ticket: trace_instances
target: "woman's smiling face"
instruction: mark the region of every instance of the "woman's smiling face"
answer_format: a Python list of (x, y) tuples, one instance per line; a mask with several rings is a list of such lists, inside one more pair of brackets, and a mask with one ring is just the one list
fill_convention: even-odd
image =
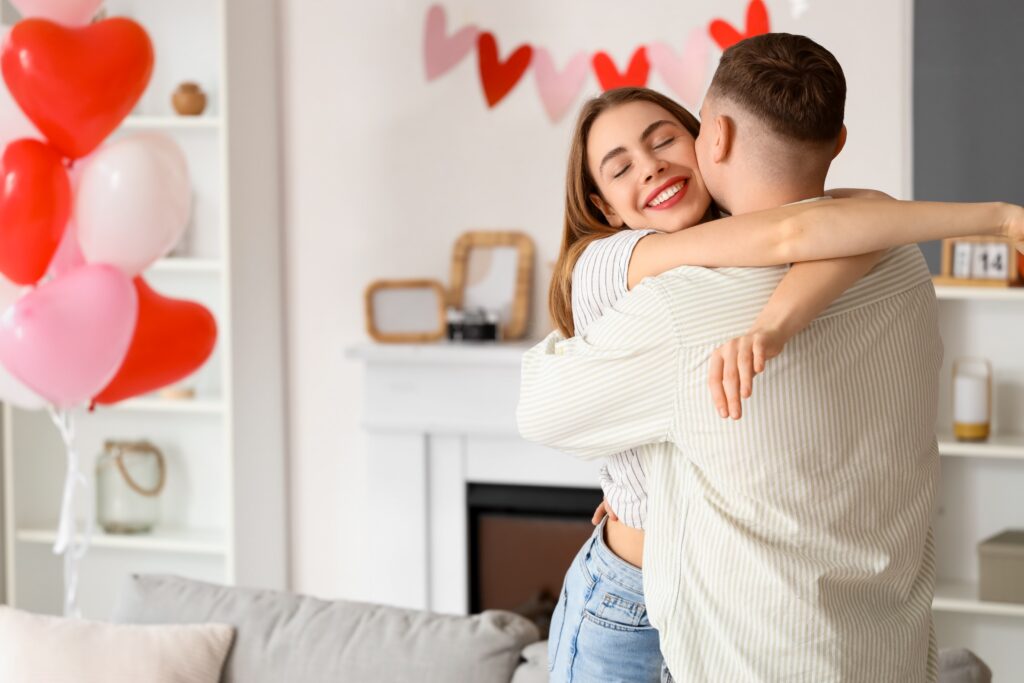
[(648, 228), (664, 232), (673, 232), (693, 226), (702, 220), (708, 210), (710, 198), (698, 169), (694, 149), (694, 137), (664, 108), (648, 101), (635, 101), (613, 107), (602, 113), (594, 120), (587, 139), (587, 166), (601, 194), (591, 196), (613, 227)]

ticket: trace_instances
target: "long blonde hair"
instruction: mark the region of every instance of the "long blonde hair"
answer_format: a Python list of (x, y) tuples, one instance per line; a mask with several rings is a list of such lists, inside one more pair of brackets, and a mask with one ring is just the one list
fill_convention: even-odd
[(563, 237), (549, 292), (549, 309), (551, 317), (561, 333), (567, 337), (574, 336), (571, 289), (572, 272), (580, 255), (592, 241), (611, 235), (628, 227), (616, 228), (609, 225), (601, 211), (590, 201), (590, 195), (600, 193), (587, 165), (587, 139), (593, 123), (602, 112), (619, 105), (637, 101), (647, 101), (662, 107), (674, 116), (695, 139), (699, 132), (699, 122), (690, 112), (667, 96), (650, 89), (630, 87), (609, 90), (585, 103), (578, 117), (570, 148), (567, 171)]

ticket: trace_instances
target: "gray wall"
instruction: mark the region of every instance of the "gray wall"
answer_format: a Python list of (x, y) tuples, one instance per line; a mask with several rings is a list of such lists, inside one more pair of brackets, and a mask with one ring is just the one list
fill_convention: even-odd
[[(915, 200), (977, 201), (1000, 200), (1024, 203), (1024, 55), (1020, 49), (1024, 35), (1024, 3), (1019, 0), (916, 0), (914, 10), (913, 190)], [(938, 242), (922, 246), (934, 271), (938, 271)]]

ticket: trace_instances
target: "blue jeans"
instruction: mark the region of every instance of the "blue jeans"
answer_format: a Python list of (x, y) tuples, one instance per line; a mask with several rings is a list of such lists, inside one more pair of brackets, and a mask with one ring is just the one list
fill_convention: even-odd
[(591, 537), (585, 542), (568, 570), (557, 606), (552, 616), (549, 640), (550, 683), (660, 683), (662, 679), (662, 660), (658, 633), (649, 623), (643, 594), (642, 571), (616, 556), (606, 545), (603, 537), (605, 520), (601, 521)]

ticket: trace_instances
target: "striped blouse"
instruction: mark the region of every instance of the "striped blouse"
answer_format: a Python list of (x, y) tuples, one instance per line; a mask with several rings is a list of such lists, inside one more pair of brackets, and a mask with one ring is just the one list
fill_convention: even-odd
[[(608, 237), (593, 241), (579, 257), (572, 274), (572, 306), (575, 334), (581, 335), (616, 302), (628, 293), (628, 268), (633, 250), (641, 238), (656, 231), (625, 229)], [(647, 510), (646, 474), (637, 449), (630, 449), (609, 457), (601, 469), (599, 480), (605, 499), (622, 522), (628, 526), (643, 529)]]
[(739, 421), (721, 420), (706, 390), (707, 361), (716, 346), (748, 329), (785, 273), (785, 268), (679, 268), (639, 284), (582, 335), (565, 341), (553, 334), (524, 355), (518, 421), (524, 438), (585, 457), (604, 457), (638, 445), (648, 473), (649, 508), (644, 559), (646, 605), (672, 676), (681, 681), (930, 682), (938, 677), (931, 611), (935, 559), (929, 523), (940, 470), (934, 430), (942, 350), (930, 274), (916, 246), (896, 248), (795, 338), (765, 370)]

